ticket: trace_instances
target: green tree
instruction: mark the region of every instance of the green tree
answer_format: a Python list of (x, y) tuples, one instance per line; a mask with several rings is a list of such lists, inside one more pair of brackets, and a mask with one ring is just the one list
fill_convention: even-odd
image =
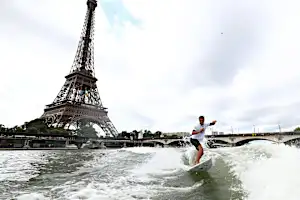
[(78, 136), (93, 138), (98, 138), (97, 132), (93, 126), (93, 123), (89, 122), (91, 121), (86, 120), (82, 120), (77, 123), (78, 124), (78, 128), (76, 132)]
[(4, 131), (5, 130), (5, 126), (2, 124), (0, 124), (0, 131)]
[(97, 133), (93, 126), (89, 125), (84, 125), (86, 126), (80, 127), (79, 131), (78, 129), (79, 136), (81, 136), (91, 138), (98, 138)]
[(125, 137), (129, 138), (130, 137), (130, 133), (127, 133), (127, 131), (122, 131), (121, 133), (117, 135), (117, 138), (127, 138)]
[(154, 134), (154, 138), (160, 138), (162, 134), (162, 132), (160, 131), (156, 131)]
[(15, 130), (17, 132), (24, 132), (24, 128), (23, 130), (22, 126), (17, 126)]
[(144, 130), (143, 137), (146, 138), (153, 138), (154, 136), (154, 134), (149, 130)]
[(48, 132), (48, 128), (49, 129), (44, 120), (45, 119), (36, 118), (38, 119), (35, 119), (27, 123), (25, 129), (26, 127), (27, 132), (32, 132), (28, 130), (33, 130), (31, 129), (29, 128), (33, 128), (37, 129), (38, 133), (43, 132), (41, 133), (45, 133)]
[(129, 135), (129, 139), (131, 135), (132, 136), (134, 140), (139, 138), (138, 137), (139, 132), (136, 130), (132, 131)]
[(300, 127), (298, 127), (293, 130), (296, 132), (300, 132)]
[(26, 130), (28, 133), (32, 133), (37, 134), (38, 133), (38, 129), (34, 127), (30, 127)]

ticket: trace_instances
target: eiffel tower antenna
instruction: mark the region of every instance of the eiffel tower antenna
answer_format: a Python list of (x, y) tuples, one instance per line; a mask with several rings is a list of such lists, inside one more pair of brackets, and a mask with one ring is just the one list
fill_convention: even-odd
[(75, 58), (69, 74), (65, 76), (66, 80), (60, 91), (54, 100), (52, 104), (46, 105), (44, 112), (44, 114), (40, 117), (45, 119), (48, 124), (53, 126), (65, 128), (78, 121), (84, 119), (86, 119), (99, 125), (107, 136), (117, 136), (118, 132), (109, 118), (107, 114), (107, 108), (104, 107), (101, 100), (96, 83), (98, 79), (95, 77), (94, 62), (94, 26), (95, 22), (94, 18), (95, 14), (95, 9), (97, 6), (97, 0), (87, 0), (87, 11), (84, 24), (82, 31)]

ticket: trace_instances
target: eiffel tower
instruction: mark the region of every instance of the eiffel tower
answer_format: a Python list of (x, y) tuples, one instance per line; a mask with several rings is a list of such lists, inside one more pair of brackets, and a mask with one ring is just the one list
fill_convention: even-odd
[(44, 114), (40, 117), (45, 120), (47, 124), (57, 127), (69, 128), (71, 124), (75, 123), (81, 120), (86, 119), (100, 126), (107, 136), (117, 136), (118, 132), (109, 118), (107, 109), (102, 104), (96, 83), (98, 79), (95, 77), (94, 64), (94, 23), (95, 9), (97, 6), (97, 0), (87, 0), (87, 11), (84, 24), (81, 35), (75, 58), (69, 74), (65, 76), (66, 80), (60, 91), (54, 100), (52, 104), (46, 105), (44, 112)]

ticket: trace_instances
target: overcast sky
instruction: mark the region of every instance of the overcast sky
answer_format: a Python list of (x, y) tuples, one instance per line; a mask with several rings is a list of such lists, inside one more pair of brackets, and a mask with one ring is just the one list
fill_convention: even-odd
[[(284, 130), (289, 130), (300, 124), (300, 22), (300, 0), (249, 0), (245, 1), (225, 0), (122, 0), (100, 0), (96, 12), (95, 47), (95, 68), (101, 99), (108, 109), (110, 118), (118, 130), (146, 129), (168, 131), (190, 131), (196, 123), (198, 115), (205, 115), (207, 122), (216, 119), (219, 123), (213, 129), (228, 132), (233, 126), (234, 132), (253, 132), (253, 124), (260, 131), (278, 131), (278, 122)], [(1, 71), (0, 84), (0, 123), (6, 126), (20, 125), (24, 122), (41, 116), (45, 105), (52, 103), (65, 81), (64, 76), (69, 73), (75, 54), (86, 11), (86, 0), (0, 0), (0, 67)]]

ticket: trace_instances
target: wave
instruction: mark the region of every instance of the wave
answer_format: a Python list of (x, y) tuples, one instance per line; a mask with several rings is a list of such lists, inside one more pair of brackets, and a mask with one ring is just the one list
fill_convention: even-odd
[[(89, 160), (85, 161), (83, 166), (72, 172), (72, 176), (59, 176), (60, 184), (56, 185), (57, 176), (49, 174), (42, 185), (30, 188), (30, 183), (26, 191), (20, 189), (18, 199), (127, 199), (155, 199), (159, 200), (176, 199), (195, 199), (200, 196), (208, 200), (220, 200), (237, 199), (258, 200), (271, 199), (275, 200), (284, 198), (290, 200), (299, 199), (299, 191), (300, 181), (297, 177), (297, 173), (300, 166), (300, 153), (299, 149), (281, 144), (255, 143), (243, 146), (231, 148), (205, 149), (205, 156), (213, 157), (214, 165), (209, 172), (196, 175), (188, 174), (185, 170), (195, 157), (196, 150), (192, 147), (180, 148), (152, 148), (146, 147), (124, 148), (120, 150), (109, 150), (85, 152), (86, 156)], [(84, 152), (77, 152), (80, 155)], [(59, 153), (54, 156), (59, 157)], [(69, 156), (79, 156), (70, 154)], [(49, 183), (45, 184), (46, 179)]]

